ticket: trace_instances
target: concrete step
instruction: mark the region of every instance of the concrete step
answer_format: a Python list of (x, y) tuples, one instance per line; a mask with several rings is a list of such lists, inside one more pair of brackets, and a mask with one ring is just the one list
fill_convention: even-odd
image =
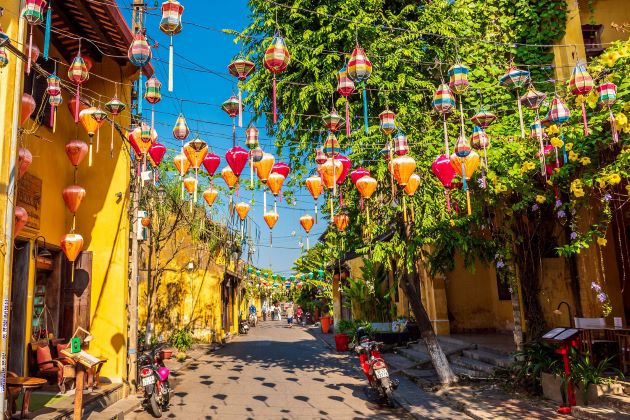
[(398, 354), (399, 354), (411, 361), (415, 364), (423, 364), (430, 363), (430, 358), (427, 352), (423, 351), (419, 348), (415, 347), (409, 348), (401, 348), (397, 349)]
[(588, 420), (630, 420), (630, 414), (609, 407), (596, 405), (598, 406), (580, 406), (572, 407), (572, 411), (571, 413), (574, 418)]
[(468, 368), (457, 363), (450, 363), (451, 368), (456, 375), (471, 378), (482, 379), (488, 377), (488, 374), (475, 370)]
[(449, 358), (452, 364), (456, 364), (471, 370), (473, 370), (484, 373), (487, 376), (491, 375), (497, 367), (481, 361), (460, 356), (453, 356)]
[(630, 396), (626, 395), (607, 395), (601, 396), (599, 402), (601, 405), (605, 405), (613, 409), (621, 411), (630, 413)]
[(398, 371), (402, 371), (410, 369), (416, 366), (416, 362), (413, 361), (404, 356), (397, 354), (388, 353), (383, 355), (385, 360), (390, 367), (391, 370), (395, 372)]
[[(102, 384), (100, 388), (91, 393), (85, 392), (83, 396), (83, 418), (88, 418), (91, 414), (103, 411), (109, 406), (115, 403), (123, 398), (123, 384)], [(42, 420), (51, 420), (72, 419), (74, 410), (73, 403), (74, 398), (70, 397), (65, 399), (51, 407), (45, 407), (32, 413), (30, 417)]]
[(503, 355), (499, 355), (483, 350), (476, 349), (478, 350), (464, 350), (462, 355), (468, 358), (473, 359), (499, 367), (504, 368), (508, 368), (512, 365), (514, 361), (511, 357)]

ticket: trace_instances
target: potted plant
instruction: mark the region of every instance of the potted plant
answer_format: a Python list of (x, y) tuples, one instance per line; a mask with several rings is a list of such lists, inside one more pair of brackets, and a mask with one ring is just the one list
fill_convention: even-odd
[(189, 331), (185, 329), (176, 330), (171, 334), (170, 341), (173, 346), (178, 350), (177, 357), (176, 355), (177, 360), (181, 362), (185, 360), (187, 356), (186, 351), (192, 346), (193, 342), (193, 338)]
[[(614, 379), (618, 377), (623, 378), (623, 373), (612, 366), (611, 357), (602, 360), (597, 364), (593, 363), (589, 354), (578, 355), (576, 351), (572, 351), (571, 358), (571, 368), (570, 381), (574, 383), (582, 398), (582, 402), (585, 406), (603, 395), (622, 393), (623, 391), (620, 385), (614, 383)], [(608, 372), (615, 376), (604, 376)]]
[(349, 338), (349, 334), (354, 328), (354, 322), (350, 320), (341, 320), (337, 323), (336, 330), (337, 332), (334, 337), (335, 338), (336, 350), (341, 352), (344, 351), (348, 351)]

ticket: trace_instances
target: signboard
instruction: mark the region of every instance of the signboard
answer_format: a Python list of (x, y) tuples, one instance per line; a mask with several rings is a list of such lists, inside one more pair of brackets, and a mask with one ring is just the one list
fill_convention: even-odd
[(71, 339), (71, 354), (78, 353), (81, 351), (81, 340), (79, 337), (75, 337)]
[(28, 214), (28, 220), (24, 228), (34, 231), (39, 231), (40, 227), (42, 184), (42, 180), (27, 172), (26, 172), (18, 182), (17, 196), (16, 205), (24, 208)]

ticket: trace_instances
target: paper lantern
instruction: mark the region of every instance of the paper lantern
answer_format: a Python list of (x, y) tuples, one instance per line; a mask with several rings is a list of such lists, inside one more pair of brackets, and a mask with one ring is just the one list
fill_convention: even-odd
[(161, 94), (161, 88), (162, 84), (154, 75), (148, 79), (145, 83), (145, 90), (144, 97), (146, 101), (152, 105), (154, 105), (160, 102), (162, 97)]
[(490, 112), (483, 108), (481, 108), (476, 114), (471, 117), (471, 121), (475, 124), (483, 128), (486, 128), (496, 120), (496, 115)]
[(183, 154), (177, 154), (173, 159), (174, 164), (180, 176), (181, 177), (185, 176), (188, 172), (190, 168), (190, 162), (188, 158)]
[(333, 218), (333, 221), (335, 225), (340, 232), (344, 232), (348, 226), (350, 220), (348, 215), (344, 213), (338, 213), (340, 214), (336, 214)]
[(249, 150), (253, 150), (259, 146), (259, 131), (251, 122), (246, 130), (246, 145)]
[(545, 93), (538, 91), (531, 85), (528, 89), (526, 93), (519, 99), (522, 105), (523, 105), (530, 109), (539, 109), (545, 100), (547, 96)]
[(272, 193), (276, 196), (280, 193), (285, 180), (286, 179), (282, 174), (278, 173), (271, 173), (268, 178), (267, 183), (268, 186)]
[(315, 162), (319, 165), (320, 165), (326, 162), (327, 158), (326, 154), (323, 150), (323, 148), (318, 148), (316, 152)]
[(141, 219), (141, 223), (143, 227), (148, 228), (151, 224), (151, 219), (148, 217), (144, 217)]
[(389, 161), (392, 156), (392, 150), (389, 144), (386, 144), (379, 152), (380, 156), (387, 161)]
[(356, 186), (357, 181), (361, 178), (365, 176), (370, 176), (370, 171), (362, 167), (359, 167), (350, 173), (350, 176), (352, 183)]
[(146, 37), (143, 30), (139, 30), (133, 37), (133, 40), (129, 48), (128, 53), (128, 57), (130, 61), (134, 66), (139, 67), (143, 67), (148, 64), (151, 59), (152, 55), (151, 48), (147, 41)]
[(88, 153), (88, 144), (80, 140), (72, 140), (65, 145), (65, 150), (68, 157), (71, 163), (76, 169)]
[(501, 85), (508, 88), (516, 91), (517, 95), (517, 103), (519, 119), (521, 131), (521, 137), (525, 139), (525, 131), (523, 119), (522, 106), (520, 99), (518, 96), (518, 91), (523, 88), (526, 84), (530, 82), (530, 73), (527, 71), (519, 69), (513, 66), (510, 66), (504, 75), (501, 76), (499, 80)]
[(463, 189), (466, 193), (467, 199), (468, 214), (471, 215), (472, 213), (471, 209), (470, 194), (467, 181), (470, 180), (479, 165), (480, 160), (479, 156), (475, 151), (471, 151), (470, 153), (463, 157), (453, 153), (450, 158), (451, 164), (453, 168), (462, 179), (463, 185)]
[(311, 230), (314, 225), (315, 221), (314, 217), (308, 214), (301, 216), (299, 221), (302, 227), (307, 234), (309, 234)]
[[(31, 58), (33, 52), (37, 47), (33, 45), (33, 27), (43, 22), (45, 18), (44, 15), (44, 10), (47, 4), (47, 2), (43, 0), (25, 0), (24, 6), (22, 10), (22, 16), (29, 24), (30, 33), (29, 38), (29, 57), (26, 71), (29, 75), (32, 61), (37, 61)], [(47, 33), (49, 38), (50, 24), (48, 21), (47, 28)]]
[(248, 203), (244, 202), (240, 202), (235, 205), (235, 209), (241, 221), (244, 221), (248, 214), (250, 210), (250, 206)]
[(450, 189), (454, 178), (456, 173), (451, 164), (448, 156), (444, 155), (441, 155), (436, 158), (432, 164), (431, 169), (434, 174), (442, 184), (444, 188)]
[(26, 148), (20, 147), (18, 151), (18, 180), (25, 174), (32, 163), (33, 159), (32, 153)]
[(468, 141), (464, 135), (460, 135), (456, 144), (454, 151), (457, 156), (462, 157), (462, 158), (467, 156), (471, 151), (472, 150), (470, 145)]
[(406, 155), (397, 157), (392, 160), (393, 176), (399, 185), (404, 187), (407, 183), (410, 177), (414, 172), (416, 168), (416, 162), (411, 156)]
[(203, 190), (202, 196), (205, 201), (208, 205), (208, 206), (212, 206), (216, 199), (219, 193), (219, 191), (215, 188), (211, 186), (204, 191)]
[(255, 71), (255, 64), (247, 59), (239, 58), (234, 61), (228, 65), (228, 70), (231, 75), (235, 77), (240, 81), (245, 81), (251, 73)]
[[(93, 139), (105, 121), (102, 117), (105, 115), (102, 111), (95, 107), (91, 107), (80, 111), (79, 115), (79, 119), (83, 126), (89, 137), (88, 166), (92, 166), (92, 160)], [(97, 153), (98, 151), (98, 140), (97, 142)]]
[(36, 107), (36, 103), (34, 99), (31, 95), (27, 93), (23, 93), (21, 103), (21, 115), (20, 119), (22, 127), (26, 123), (33, 113)]
[(251, 157), (254, 164), (258, 163), (262, 159), (264, 155), (264, 152), (259, 146), (251, 151)]
[(355, 84), (362, 84), (362, 90), (364, 114), (364, 125), (365, 133), (368, 134), (368, 113), (367, 98), (366, 83), (372, 72), (372, 64), (363, 50), (358, 43), (357, 43), (349, 59), (347, 68), (349, 77), (353, 80)]
[(263, 216), (265, 221), (269, 228), (269, 229), (273, 229), (279, 218), (279, 214), (275, 211), (266, 211)]
[(183, 182), (184, 187), (189, 194), (193, 194), (196, 191), (198, 182), (196, 178), (192, 177), (186, 177)]
[(136, 152), (140, 157), (145, 157), (151, 145), (157, 140), (158, 136), (157, 131), (153, 129), (146, 123), (143, 122), (138, 126), (129, 134), (128, 139), (130, 143)]
[(449, 82), (449, 87), (456, 93), (461, 95), (468, 89), (469, 85), (468, 75), (469, 73), (469, 68), (462, 64), (455, 64), (448, 70)]
[[(594, 83), (593, 79), (588, 72), (584, 64), (580, 62), (578, 62), (573, 70), (569, 83), (569, 88), (574, 95), (588, 95), (594, 87)], [(584, 128), (584, 136), (588, 136), (590, 134), (588, 125), (585, 100), (582, 100), (581, 103), (583, 124)]]
[(478, 150), (485, 149), (489, 147), (489, 143), (490, 141), (488, 136), (482, 128), (476, 125), (473, 129), (473, 133), (471, 139), (472, 147)]
[(376, 189), (378, 185), (377, 180), (371, 176), (367, 175), (357, 180), (356, 184), (355, 184), (358, 191), (362, 199), (368, 199), (372, 196)]
[(54, 96), (49, 96), (48, 101), (51, 107), (49, 124), (52, 128), (52, 132), (55, 133), (56, 131), (57, 112), (57, 108), (63, 103), (63, 98), (61, 94)]
[(110, 157), (113, 153), (114, 134), (115, 122), (115, 117), (122, 113), (127, 105), (118, 99), (116, 94), (110, 101), (105, 104), (105, 109), (112, 115), (111, 128), (110, 155)]
[(272, 154), (268, 153), (263, 153), (263, 157), (260, 161), (256, 163), (255, 167), (258, 178), (262, 183), (266, 183), (272, 170), (273, 166), (275, 162), (275, 158)]
[(78, 116), (80, 111), (79, 109), (80, 105), (80, 91), (81, 85), (87, 82), (89, 78), (89, 71), (84, 60), (80, 53), (74, 58), (69, 67), (68, 72), (68, 79), (77, 86), (74, 105), (75, 106), (74, 113), (75, 119), (75, 123), (79, 122)]
[(190, 130), (187, 124), (187, 122), (183, 114), (180, 113), (176, 121), (175, 125), (173, 129), (173, 134), (174, 138), (183, 142), (187, 139), (190, 133)]
[(190, 141), (184, 145), (183, 152), (190, 162), (190, 165), (192, 169), (198, 170), (201, 166), (206, 156), (208, 151), (208, 147), (206, 142), (201, 139), (197, 138)]
[(334, 157), (338, 155), (340, 151), (340, 145), (336, 137), (333, 133), (330, 133), (324, 143), (323, 150), (327, 157), (330, 158)]
[(279, 173), (288, 178), (290, 172), (290, 168), (286, 163), (282, 162), (278, 162), (273, 165), (271, 172), (274, 173)]
[(442, 83), (437, 89), (434, 95), (432, 103), (433, 108), (440, 114), (445, 114), (451, 112), (455, 105), (455, 99), (449, 85)]
[(220, 164), (221, 160), (219, 156), (211, 152), (206, 154), (204, 158), (202, 163), (207, 172), (209, 177), (213, 177), (217, 169)]
[(394, 136), (392, 140), (393, 146), (393, 153), (399, 156), (402, 156), (407, 154), (409, 150), (408, 141), (406, 135), (402, 131), (398, 131)]
[(240, 176), (244, 168), (247, 163), (249, 155), (247, 151), (237, 145), (228, 150), (225, 157), (228, 164), (237, 178)]
[(329, 114), (322, 117), (322, 119), (327, 130), (331, 132), (336, 132), (341, 126), (342, 118), (337, 112), (335, 108), (333, 107)]
[(273, 73), (272, 91), (273, 123), (277, 124), (277, 99), (276, 74), (285, 71), (290, 62), (290, 55), (284, 40), (280, 34), (276, 34), (273, 39), (270, 46), (266, 49), (264, 57), (264, 67), (268, 70)]
[(342, 170), (340, 175), (337, 181), (337, 185), (342, 185), (346, 178), (352, 165), (351, 161), (345, 156), (340, 154), (334, 159), (341, 161), (342, 165)]
[(407, 183), (404, 188), (404, 192), (409, 196), (413, 196), (417, 190), (419, 186), (421, 181), (421, 177), (417, 174), (413, 173), (410, 177)]
[(397, 114), (387, 109), (379, 114), (380, 126), (380, 130), (386, 135), (390, 135), (396, 131), (396, 125), (395, 120)]
[(552, 101), (550, 112), (549, 116), (551, 121), (555, 124), (560, 125), (568, 121), (570, 117), (570, 111), (566, 104), (560, 97), (556, 95)]
[(28, 213), (24, 208), (19, 206), (15, 206), (14, 213), (14, 235), (13, 233), (14, 238), (18, 236), (27, 223), (28, 221)]
[(174, 64), (173, 61), (174, 55), (173, 40), (173, 36), (181, 32), (182, 28), (182, 16), (185, 8), (176, 0), (168, 0), (163, 2), (161, 7), (162, 15), (160, 23), (160, 30), (170, 37), (169, 56), (169, 66), (168, 89), (169, 93), (173, 91), (173, 82), (174, 76), (173, 68)]
[(159, 166), (163, 159), (167, 151), (166, 147), (162, 144), (156, 142), (151, 145), (148, 151), (148, 158), (151, 164), (155, 167)]
[(307, 189), (312, 196), (315, 201), (321, 195), (323, 191), (323, 184), (322, 179), (319, 175), (315, 175), (307, 178), (305, 182)]
[(233, 95), (223, 103), (221, 107), (223, 111), (227, 113), (229, 117), (233, 118), (239, 115), (241, 104), (237, 96)]
[(611, 125), (612, 138), (614, 143), (616, 143), (619, 141), (619, 137), (618, 132), (616, 128), (616, 123), (614, 115), (611, 107), (616, 102), (617, 98), (617, 87), (614, 83), (610, 82), (605, 82), (597, 87), (598, 95), (598, 103), (602, 106), (607, 107), (609, 112), (609, 121)]
[(82, 236), (74, 233), (70, 233), (65, 235), (61, 238), (60, 245), (67, 259), (71, 262), (75, 262), (78, 256), (83, 249), (84, 241)]
[(82, 202), (86, 195), (86, 190), (80, 186), (76, 185), (72, 185), (65, 188), (62, 193), (62, 196), (66, 206), (71, 213), (75, 214), (78, 210)]
[(9, 59), (5, 49), (4, 47), (0, 47), (0, 69), (2, 69), (6, 67), (9, 63)]
[(342, 96), (346, 98), (345, 105), (346, 109), (345, 112), (345, 116), (346, 136), (349, 138), (351, 134), (351, 128), (349, 118), (349, 97), (355, 90), (355, 85), (352, 79), (348, 75), (347, 69), (343, 67), (337, 74), (337, 78), (338, 84), (336, 89), (338, 93)]
[(336, 159), (329, 158), (326, 162), (322, 165), (321, 170), (322, 179), (325, 186), (329, 189), (334, 189), (336, 184), (338, 180), (341, 175), (343, 168), (342, 162)]
[(228, 166), (223, 168), (221, 172), (221, 176), (225, 182), (227, 186), (231, 189), (233, 189), (238, 181), (238, 176), (235, 175), (232, 169)]
[(47, 87), (46, 91), (49, 96), (56, 96), (61, 94), (61, 79), (54, 73), (47, 77)]

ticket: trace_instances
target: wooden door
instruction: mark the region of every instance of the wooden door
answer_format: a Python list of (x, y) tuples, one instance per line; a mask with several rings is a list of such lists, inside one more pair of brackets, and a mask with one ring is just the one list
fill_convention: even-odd
[(79, 326), (88, 330), (90, 326), (91, 281), (92, 277), (92, 252), (87, 252), (83, 251), (79, 256), (75, 262), (75, 268), (74, 283), (71, 275), (72, 265), (69, 261), (65, 260), (65, 266), (64, 275), (62, 283), (61, 302), (60, 337), (69, 340)]
[(9, 319), (9, 353), (8, 370), (22, 376), (24, 375), (24, 366), (26, 347), (26, 318), (27, 310), (28, 278), (30, 255), (30, 242), (16, 242), (14, 251), (11, 290), (10, 316)]

